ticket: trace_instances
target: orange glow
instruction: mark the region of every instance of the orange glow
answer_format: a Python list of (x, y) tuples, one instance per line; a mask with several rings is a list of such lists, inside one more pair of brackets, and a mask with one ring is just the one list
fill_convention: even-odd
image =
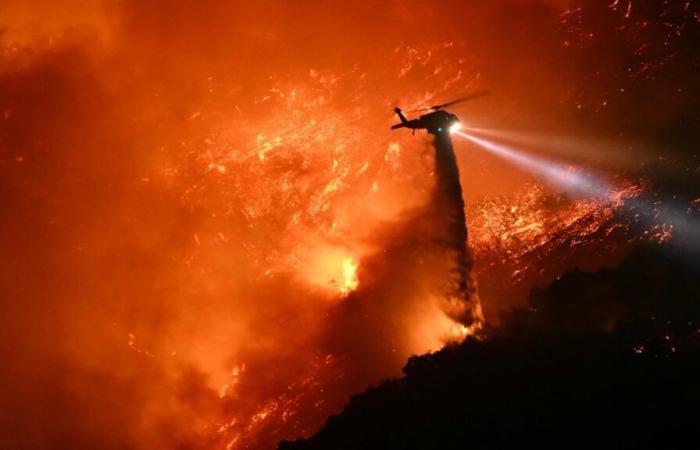
[(359, 283), (357, 277), (357, 272), (358, 264), (352, 259), (349, 258), (344, 260), (342, 265), (343, 271), (343, 280), (339, 291), (343, 294), (347, 294), (352, 291), (358, 288)]
[[(463, 14), (461, 2), (437, 2), (427, 11), (405, 2), (248, 2), (30, 1), (8, 0), (0, 5), (0, 193), (7, 214), (0, 219), (0, 281), (7, 310), (1, 327), (12, 345), (0, 356), (9, 369), (8, 421), (19, 431), (3, 440), (8, 448), (47, 448), (61, 438), (72, 448), (101, 448), (106, 441), (119, 448), (268, 449), (280, 440), (310, 435), (353, 394), (380, 380), (399, 375), (408, 357), (472, 336), (501, 309), (525, 299), (489, 292), (489, 287), (527, 280), (537, 271), (531, 258), (559, 245), (584, 248), (602, 232), (614, 233), (616, 202), (558, 201), (526, 175), (462, 146), (457, 151), (480, 290), (475, 323), (461, 323), (459, 304), (440, 296), (456, 257), (435, 238), (438, 226), (430, 208), (435, 178), (433, 147), (424, 133), (391, 132), (393, 106), (416, 109), (486, 87), (500, 94), (455, 112), (467, 123), (509, 123), (536, 118), (554, 129), (564, 121), (556, 109), (572, 75), (560, 66), (567, 59), (557, 37), (560, 0), (549, 0), (538, 9), (522, 1), (477, 1)], [(659, 240), (672, 231), (658, 228)]]

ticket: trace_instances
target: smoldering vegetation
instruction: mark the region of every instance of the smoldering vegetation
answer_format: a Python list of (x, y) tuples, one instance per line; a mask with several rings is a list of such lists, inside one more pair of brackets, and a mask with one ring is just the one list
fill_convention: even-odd
[[(596, 63), (567, 100), (583, 124), (632, 138), (637, 144), (620, 150), (629, 155), (652, 147), (655, 161), (648, 161), (631, 172), (647, 186), (642, 200), (626, 202), (614, 220), (633, 224), (622, 233), (628, 237), (639, 233), (645, 223), (673, 222), (675, 231), (667, 244), (628, 244), (623, 261), (599, 261), (606, 269), (576, 269), (530, 292), (528, 305), (503, 313), (501, 325), (487, 330), (484, 341), (473, 339), (430, 355), (412, 358), (404, 369), (404, 376), (352, 397), (342, 414), (331, 417), (321, 431), (309, 439), (281, 443), (280, 449), (514, 448), (535, 446), (551, 448), (686, 448), (699, 439), (700, 416), (694, 408), (700, 398), (697, 382), (700, 345), (700, 309), (698, 305), (698, 182), (697, 146), (700, 136), (697, 108), (698, 90), (696, 73), (699, 62), (697, 4), (677, 2), (576, 2), (563, 18), (575, 58)], [(543, 252), (557, 254), (561, 265), (584, 265), (592, 258), (572, 258), (573, 242), (565, 240), (558, 247)], [(535, 267), (548, 260), (546, 255), (529, 254)], [(615, 227), (601, 241), (612, 242)]]
[(437, 448), (518, 448), (534, 445), (552, 448), (581, 448), (600, 447), (625, 448), (683, 448), (697, 440), (700, 419), (695, 406), (700, 398), (696, 381), (700, 373), (700, 307), (696, 301), (700, 292), (695, 279), (700, 275), (697, 264), (689, 265), (683, 248), (667, 245), (637, 247), (618, 268), (591, 273), (572, 271), (548, 287), (531, 292), (529, 308), (514, 310), (505, 317), (501, 328), (489, 330), (485, 341), (472, 339), (430, 355), (412, 358), (404, 369), (404, 376), (352, 397), (342, 414), (330, 418), (321, 431), (308, 440), (282, 443), (279, 449), (362, 449)]
[[(448, 262), (430, 251), (435, 228), (426, 215), (417, 228), (412, 213), (429, 196), (431, 156), (417, 139), (387, 136), (392, 102), (417, 103), (465, 89), (476, 79), (473, 61), (462, 61), (449, 33), (428, 34), (424, 17), (405, 4), (348, 8), (347, 3), (245, 4), (238, 2), (5, 2), (0, 4), (2, 59), (0, 66), (0, 264), (3, 445), (18, 448), (207, 448), (230, 444), (267, 447), (280, 439), (310, 432), (352, 392), (400, 370), (407, 355), (441, 345), (444, 313), (428, 295), (443, 279)], [(345, 256), (326, 255), (325, 246), (348, 251), (368, 241), (372, 251), (358, 253), (360, 290), (342, 301), (329, 302), (328, 291)], [(467, 18), (476, 27), (485, 15), (498, 16), (484, 1)], [(482, 40), (500, 33), (479, 26), (486, 36), (473, 38), (470, 47), (482, 49)], [(439, 22), (455, 4), (444, 4), (429, 21)], [(518, 2), (521, 12), (553, 18), (551, 10), (530, 11)], [(501, 38), (493, 49), (509, 48)], [(319, 261), (304, 261), (307, 252)]]
[[(607, 16), (609, 1), (585, 2), (583, 29), (560, 24), (563, 1), (504, 0), (471, 2), (446, 1), (419, 8), (401, 1), (349, 8), (347, 2), (282, 2), (264, 3), (167, 1), (61, 2), (8, 0), (0, 4), (0, 261), (2, 445), (13, 448), (170, 448), (269, 447), (279, 440), (312, 433), (328, 413), (340, 409), (348, 394), (398, 372), (409, 354), (440, 345), (443, 311), (425, 300), (445, 279), (451, 267), (431, 240), (439, 228), (420, 206), (430, 196), (432, 160), (419, 139), (386, 136), (390, 110), (396, 103), (418, 105), (486, 84), (500, 95), (462, 115), (505, 126), (537, 124), (561, 133), (584, 121), (603, 133), (616, 134), (622, 122), (627, 137), (640, 130), (657, 145), (653, 157), (674, 155), (678, 140), (691, 155), (695, 77), (680, 69), (692, 66), (690, 32), (668, 34), (666, 24), (694, 17), (692, 8), (679, 18), (649, 14), (649, 32), (627, 32), (623, 45), (613, 37), (622, 25), (645, 21), (622, 10)], [(507, 194), (528, 177), (472, 152), (459, 160), (466, 200), (494, 193)], [(328, 285), (337, 290), (337, 274), (313, 273), (318, 266), (342, 267), (343, 257), (324, 252), (329, 243), (347, 252), (360, 242), (371, 249), (358, 255), (360, 288), (339, 302), (329, 304)], [(658, 63), (634, 78), (645, 61), (633, 52), (647, 41), (663, 42), (666, 36), (676, 58), (657, 51), (649, 57)], [(602, 101), (617, 102), (640, 102), (647, 114), (636, 120), (631, 108), (601, 110)], [(495, 296), (488, 299), (493, 319), (504, 305), (523, 301)], [(320, 244), (317, 265), (300, 259), (306, 249)], [(659, 80), (676, 82), (667, 103)], [(668, 178), (677, 181), (675, 160)]]

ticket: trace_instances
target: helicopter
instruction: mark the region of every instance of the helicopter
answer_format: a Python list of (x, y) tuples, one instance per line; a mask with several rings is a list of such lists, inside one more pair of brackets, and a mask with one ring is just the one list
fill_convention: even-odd
[(398, 115), (401, 122), (392, 126), (391, 129), (406, 128), (411, 129), (415, 135), (415, 129), (426, 129), (428, 133), (436, 135), (444, 133), (448, 133), (454, 129), (459, 127), (459, 120), (457, 116), (444, 110), (444, 108), (460, 103), (472, 100), (488, 94), (488, 91), (480, 91), (446, 103), (412, 111), (409, 112), (415, 112), (432, 111), (415, 119), (408, 120), (398, 106), (393, 111)]

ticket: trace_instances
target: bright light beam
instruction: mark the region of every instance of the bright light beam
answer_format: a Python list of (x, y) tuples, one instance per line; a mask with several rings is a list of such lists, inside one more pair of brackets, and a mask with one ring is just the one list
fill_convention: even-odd
[(585, 175), (572, 167), (564, 165), (527, 155), (506, 145), (496, 143), (455, 129), (451, 134), (459, 136), (477, 145), (483, 149), (529, 172), (540, 176), (549, 183), (571, 194), (591, 196), (599, 198), (604, 198), (609, 196), (613, 190), (606, 182), (590, 175)]
[[(505, 145), (493, 142), (455, 129), (451, 134), (459, 136), (477, 145), (481, 148), (527, 171), (542, 177), (551, 184), (571, 194), (591, 196), (601, 199), (611, 199), (616, 191), (605, 181), (593, 176), (583, 174), (571, 167), (531, 156)], [(673, 231), (673, 235), (679, 238), (677, 242), (681, 244), (685, 250), (695, 254), (700, 254), (700, 220), (688, 211), (682, 211), (669, 205), (660, 205), (654, 200), (643, 197), (628, 200), (627, 211), (642, 211), (648, 225), (670, 225)]]
[(625, 143), (599, 139), (594, 141), (573, 136), (496, 129), (465, 126), (465, 132), (513, 143), (524, 144), (532, 148), (546, 149), (551, 152), (555, 152), (567, 158), (573, 156), (590, 160), (596, 160), (605, 161), (608, 165), (614, 164), (627, 168), (629, 164), (636, 164), (640, 158), (649, 158), (649, 151), (639, 144), (632, 145)]

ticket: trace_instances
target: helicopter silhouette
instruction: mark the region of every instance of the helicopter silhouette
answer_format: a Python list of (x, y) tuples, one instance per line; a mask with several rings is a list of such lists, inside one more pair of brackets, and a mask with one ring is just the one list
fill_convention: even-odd
[(425, 129), (428, 133), (436, 135), (450, 132), (454, 126), (459, 126), (459, 120), (457, 116), (444, 110), (444, 108), (460, 103), (476, 99), (488, 94), (488, 91), (480, 91), (446, 103), (408, 112), (412, 112), (433, 111), (429, 113), (422, 115), (416, 119), (408, 120), (404, 115), (398, 106), (394, 110), (401, 121), (401, 123), (393, 125), (391, 129), (407, 128), (412, 130), (414, 135), (416, 129)]

